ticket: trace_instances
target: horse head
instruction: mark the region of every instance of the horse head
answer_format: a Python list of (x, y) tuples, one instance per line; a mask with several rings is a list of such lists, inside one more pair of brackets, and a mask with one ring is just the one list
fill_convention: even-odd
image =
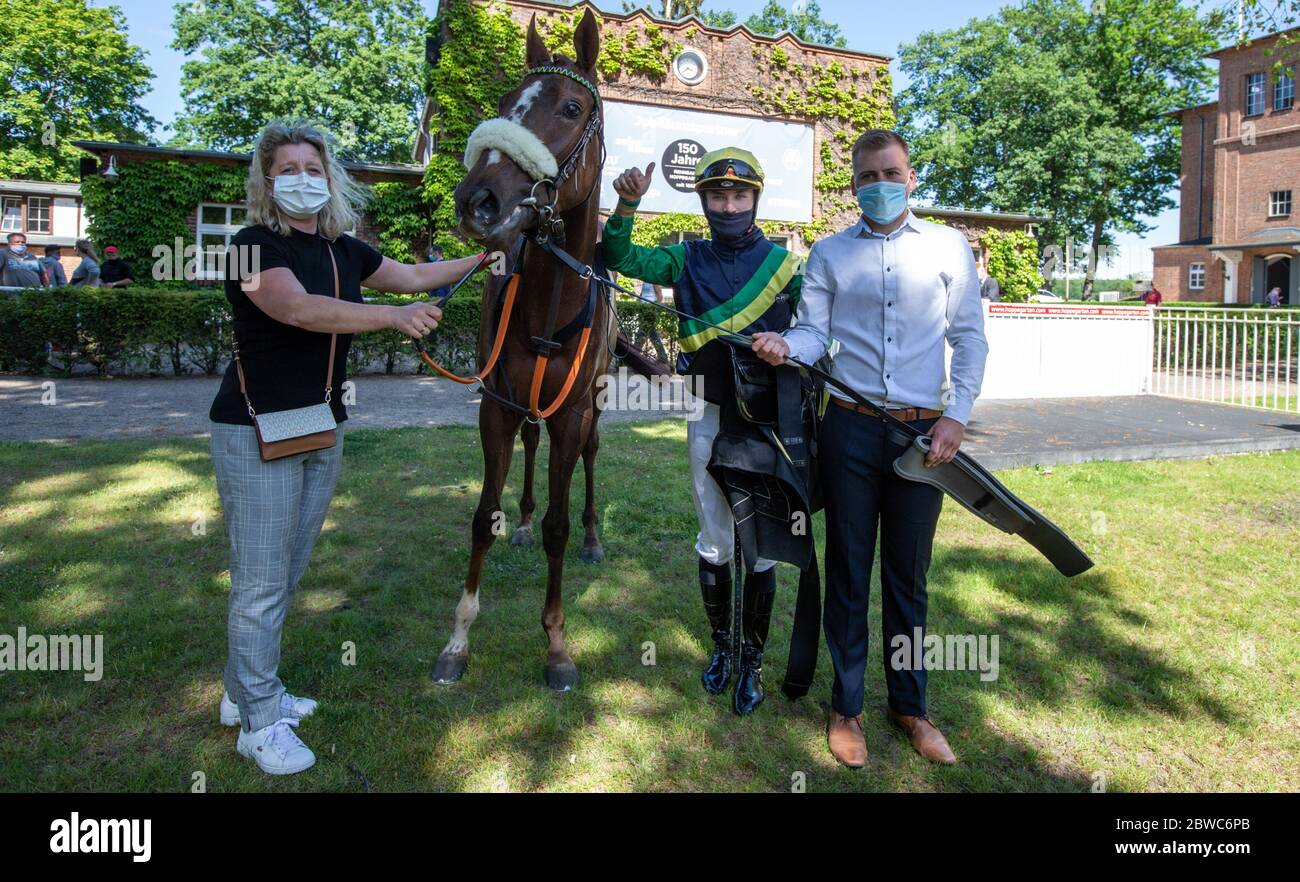
[(558, 216), (588, 201), (599, 184), (603, 159), (603, 109), (596, 93), (596, 65), (600, 47), (599, 25), (589, 8), (574, 34), (575, 59), (560, 55), (552, 56), (537, 32), (535, 14), (527, 30), (526, 73), (518, 87), (501, 97), (497, 117), (481, 124), (470, 136), (464, 160), (468, 173), (455, 190), (454, 199), (462, 234), (494, 248), (505, 248), (521, 233), (535, 229), (543, 215), (539, 209), (549, 205)]

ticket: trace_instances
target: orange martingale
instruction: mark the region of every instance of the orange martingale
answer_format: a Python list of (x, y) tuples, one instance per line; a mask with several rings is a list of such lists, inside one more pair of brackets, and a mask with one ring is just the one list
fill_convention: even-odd
[(500, 322), (490, 355), (484, 367), (476, 374), (467, 378), (456, 375), (443, 368), (435, 362), (421, 349), (419, 354), (436, 372), (446, 378), (465, 385), (477, 382), (483, 382), (483, 378), (490, 374), (494, 367), (502, 349), (521, 275), (514, 273), (508, 284)]
[[(588, 326), (582, 332), (577, 353), (559, 393), (550, 406), (543, 410), (539, 410), (540, 392), (549, 357), (539, 356), (535, 364), (529, 402), (530, 415), (536, 420), (545, 419), (552, 415), (566, 399), (580, 373), (592, 328)], [(440, 375), (461, 384), (482, 383), (494, 368), (502, 349), (521, 275), (517, 273), (512, 276), (507, 288), (501, 319), (491, 351), (486, 363), (480, 371), (471, 377), (462, 377), (449, 372), (432, 360), (426, 352), (420, 350), (421, 357)]]

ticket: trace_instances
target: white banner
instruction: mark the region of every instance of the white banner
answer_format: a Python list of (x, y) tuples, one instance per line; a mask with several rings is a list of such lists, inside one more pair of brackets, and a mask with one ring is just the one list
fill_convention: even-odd
[(605, 102), (606, 159), (600, 206), (610, 210), (618, 201), (611, 182), (626, 169), (634, 165), (643, 170), (652, 161), (656, 163), (652, 186), (640, 204), (643, 211), (701, 214), (700, 200), (693, 190), (694, 166), (706, 152), (730, 145), (752, 151), (764, 169), (766, 187), (758, 205), (760, 219), (806, 222), (812, 219), (814, 134), (809, 125), (614, 101)]

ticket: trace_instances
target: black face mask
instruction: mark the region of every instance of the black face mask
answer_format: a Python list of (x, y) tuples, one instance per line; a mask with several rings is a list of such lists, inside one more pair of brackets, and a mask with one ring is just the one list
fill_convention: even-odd
[(744, 213), (726, 212), (720, 212), (709, 209), (706, 204), (703, 210), (715, 240), (724, 243), (737, 241), (745, 235), (753, 224), (756, 208)]

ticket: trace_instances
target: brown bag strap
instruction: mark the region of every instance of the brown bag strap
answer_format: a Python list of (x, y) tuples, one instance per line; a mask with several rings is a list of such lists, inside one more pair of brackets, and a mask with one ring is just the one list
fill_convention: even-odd
[[(238, 342), (233, 333), (233, 318), (232, 321), (232, 338), (234, 354), (240, 385), (240, 391), (245, 400), (250, 417), (255, 417), (256, 413), (247, 392), (245, 378), (239, 354)], [(325, 386), (325, 402), (330, 404), (332, 397), (332, 380), (336, 350), (337, 333), (332, 333), (327, 371), (327, 380)], [(337, 264), (330, 241), (326, 240), (327, 250), (331, 260), (333, 279), (334, 295), (335, 299), (340, 299), (340, 285)]]

